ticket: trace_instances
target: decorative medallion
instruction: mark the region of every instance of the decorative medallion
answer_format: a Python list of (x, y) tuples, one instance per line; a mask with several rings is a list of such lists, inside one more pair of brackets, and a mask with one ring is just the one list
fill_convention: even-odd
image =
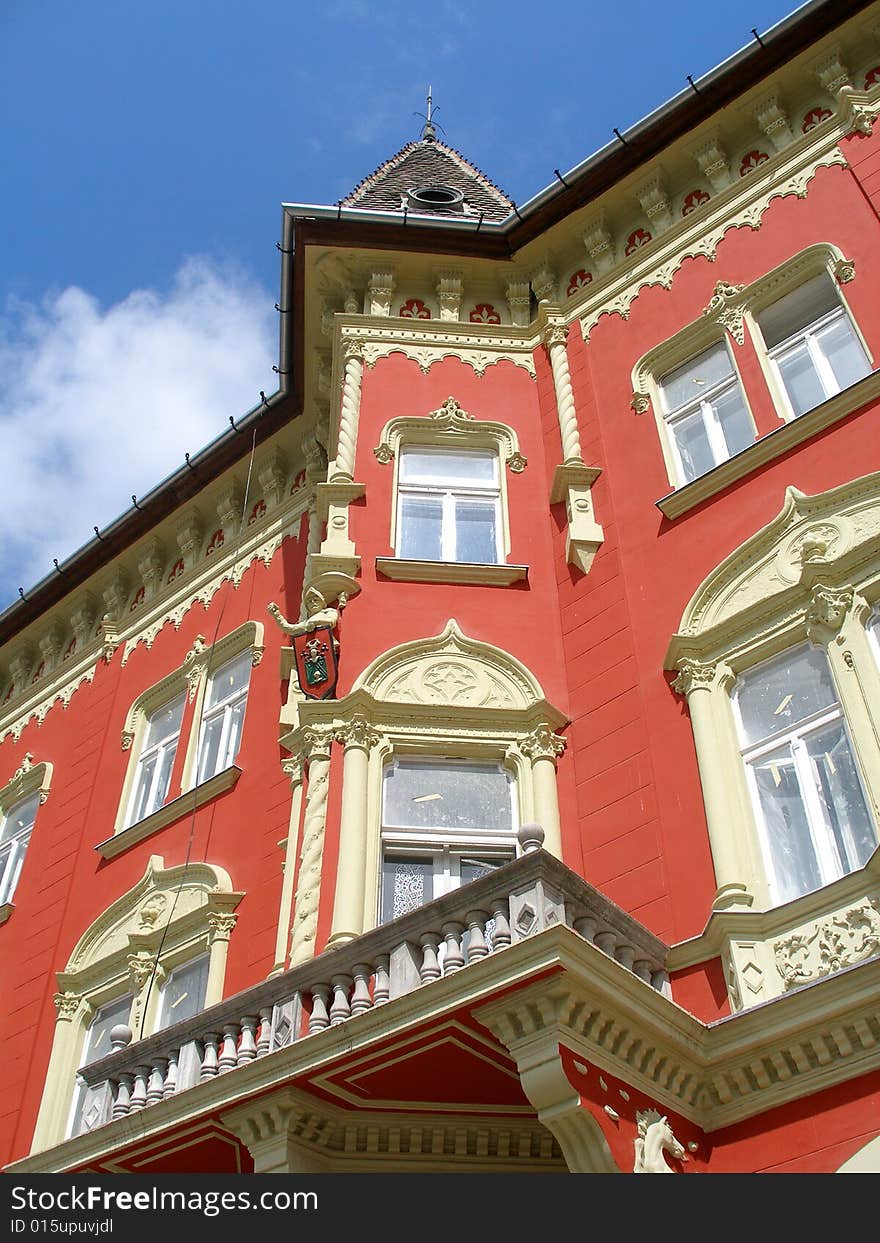
[(211, 537), (207, 547), (205, 555), (209, 556), (219, 549), (223, 547), (225, 541), (225, 537), (222, 528), (218, 528)]
[(584, 269), (580, 269), (571, 274), (566, 289), (566, 296), (571, 296), (579, 290), (592, 282), (592, 273)]
[(170, 584), (171, 583), (184, 572), (184, 562), (182, 558), (178, 558), (174, 563), (167, 577), (166, 583)]
[(865, 78), (864, 89), (868, 90), (872, 87), (880, 82), (880, 65), (876, 65), (868, 71)]
[(338, 665), (336, 647), (332, 627), (320, 626), (292, 638), (297, 676), (300, 689), (307, 698), (320, 700), (330, 698), (334, 694), (338, 678)]
[(757, 149), (753, 149), (744, 156), (741, 162), (739, 170), (740, 177), (746, 176), (750, 172), (769, 159), (769, 155), (765, 152), (761, 151)]
[(131, 612), (135, 611), (143, 602), (145, 598), (145, 587), (141, 586), (134, 595), (129, 610)]
[(807, 112), (803, 117), (802, 128), (802, 132), (806, 134), (832, 116), (832, 112), (828, 109), (821, 107), (815, 107)]
[(500, 314), (496, 310), (492, 304), (481, 303), (476, 305), (471, 311), (469, 315), (469, 322), (474, 323), (480, 323), (496, 325), (500, 325), (501, 321)]
[(704, 204), (710, 200), (710, 196), (707, 192), (700, 188), (696, 188), (688, 193), (684, 199), (681, 214), (684, 218)]
[(632, 254), (639, 248), (646, 245), (652, 241), (652, 236), (650, 232), (643, 228), (637, 228), (628, 236), (624, 252), (627, 257)]
[(432, 317), (429, 308), (419, 299), (408, 299), (401, 307), (398, 312), (399, 317), (424, 320), (428, 320)]
[(247, 525), (250, 526), (267, 513), (267, 507), (264, 499), (260, 499), (255, 504), (248, 519)]

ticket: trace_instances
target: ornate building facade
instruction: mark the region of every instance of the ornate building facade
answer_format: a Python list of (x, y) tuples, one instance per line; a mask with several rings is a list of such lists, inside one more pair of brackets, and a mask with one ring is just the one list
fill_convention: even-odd
[(880, 1170), (880, 303), (880, 5), (812, 3), (521, 207), (427, 127), (335, 207), (283, 206), (280, 388), (0, 617), (0, 939), (3, 983), (2, 1158), (9, 1171), (283, 1171), (712, 1172)]

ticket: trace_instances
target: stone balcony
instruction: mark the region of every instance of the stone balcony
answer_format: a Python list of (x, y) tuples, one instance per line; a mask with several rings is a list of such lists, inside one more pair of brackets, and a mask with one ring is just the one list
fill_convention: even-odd
[(523, 855), (462, 888), (294, 968), (235, 995), (189, 1019), (132, 1044), (130, 1030), (122, 1025), (111, 1032), (113, 1052), (78, 1072), (89, 1087), (79, 1134), (138, 1113), (284, 1049), (459, 973), (467, 973), (477, 963), (552, 927), (567, 927), (659, 993), (669, 996), (665, 944), (572, 871), (541, 849), (543, 832), (532, 824), (519, 831)]

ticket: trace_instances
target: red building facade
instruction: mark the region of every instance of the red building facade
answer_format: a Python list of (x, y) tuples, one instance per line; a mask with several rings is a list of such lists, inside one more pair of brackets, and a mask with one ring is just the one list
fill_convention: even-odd
[(876, 5), (810, 5), (521, 209), (428, 128), (333, 208), (283, 208), (280, 389), (2, 617), (0, 777), (4, 1023), (3, 1161), (11, 1170), (742, 1172), (880, 1169), (880, 854), (880, 459), (877, 448), (880, 334), (880, 12)]

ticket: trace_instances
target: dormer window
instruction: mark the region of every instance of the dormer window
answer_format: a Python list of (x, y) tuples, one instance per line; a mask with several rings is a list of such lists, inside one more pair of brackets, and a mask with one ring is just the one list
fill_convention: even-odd
[(407, 196), (410, 205), (430, 212), (443, 211), (461, 207), (464, 197), (462, 192), (446, 185), (434, 185), (409, 190)]

